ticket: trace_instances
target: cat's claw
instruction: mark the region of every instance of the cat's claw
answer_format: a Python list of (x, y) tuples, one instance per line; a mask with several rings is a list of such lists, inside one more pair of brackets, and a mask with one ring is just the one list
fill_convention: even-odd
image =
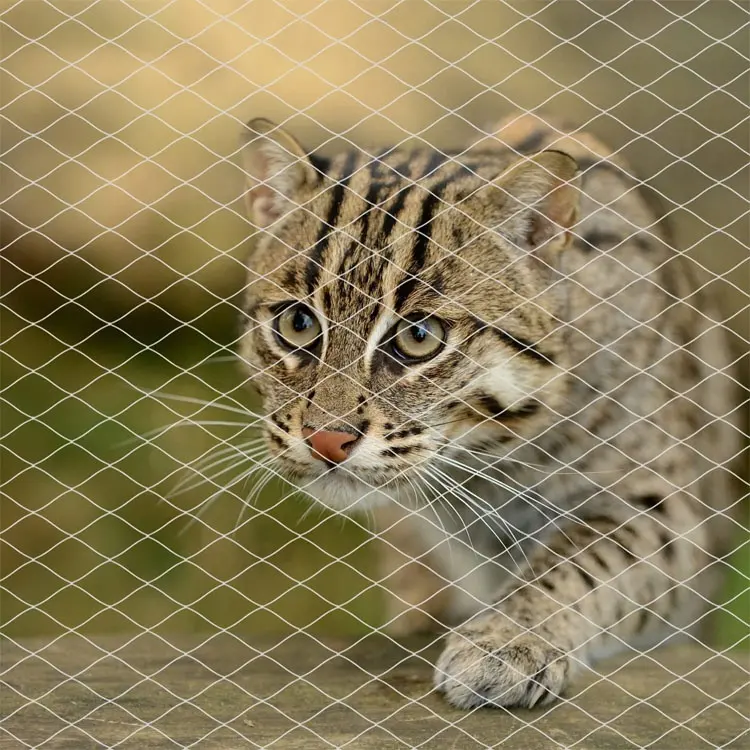
[(434, 679), (436, 688), (454, 706), (465, 709), (486, 705), (504, 707), (530, 708), (547, 704), (559, 698), (569, 682), (570, 661), (568, 656), (535, 634), (521, 631), (510, 632), (505, 626), (498, 629), (463, 626), (449, 635), (443, 652), (437, 662)]

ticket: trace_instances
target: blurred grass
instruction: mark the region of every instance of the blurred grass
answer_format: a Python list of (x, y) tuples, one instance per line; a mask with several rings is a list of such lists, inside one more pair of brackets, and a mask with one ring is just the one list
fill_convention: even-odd
[[(277, 481), (270, 483), (252, 508), (246, 508), (247, 482), (228, 490), (190, 479), (195, 488), (169, 500), (170, 488), (186, 477), (186, 467), (239, 432), (236, 427), (181, 425), (149, 440), (136, 437), (183, 419), (244, 422), (219, 406), (204, 406), (143, 395), (158, 390), (186, 398), (226, 402), (242, 383), (234, 363), (210, 360), (192, 370), (168, 360), (162, 352), (139, 352), (132, 341), (88, 341), (71, 347), (52, 334), (29, 326), (6, 311), (1, 322), (5, 340), (1, 360), (6, 400), (1, 405), (4, 544), (0, 561), (5, 581), (0, 606), (8, 636), (54, 633), (66, 628), (92, 632), (143, 627), (168, 630), (228, 628), (276, 631), (311, 625), (328, 632), (356, 631), (377, 620), (377, 595), (367, 589), (372, 573), (366, 533), (356, 523), (312, 512), (301, 521), (307, 507)], [(199, 362), (211, 356), (211, 350), (186, 336), (174, 343), (185, 357)], [(198, 508), (216, 491), (216, 497), (200, 520), (190, 522)], [(233, 532), (242, 511), (246, 518), (239, 531)], [(231, 473), (218, 480), (228, 485)]]

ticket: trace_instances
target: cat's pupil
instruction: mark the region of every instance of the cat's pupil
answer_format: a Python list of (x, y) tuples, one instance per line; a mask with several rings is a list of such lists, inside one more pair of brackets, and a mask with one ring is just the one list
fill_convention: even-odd
[(413, 339), (418, 343), (423, 343), (428, 336), (429, 332), (425, 326), (417, 324), (413, 326), (411, 330)]
[(312, 316), (311, 316), (303, 310), (297, 309), (292, 321), (292, 326), (295, 332), (300, 333), (305, 331), (313, 327), (314, 323)]

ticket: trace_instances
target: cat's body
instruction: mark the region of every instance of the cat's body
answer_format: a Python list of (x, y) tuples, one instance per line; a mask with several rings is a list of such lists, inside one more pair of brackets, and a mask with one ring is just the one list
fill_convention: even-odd
[[(566, 137), (536, 118), (525, 116), (504, 122), (496, 136), (459, 154), (394, 149), (377, 159), (354, 151), (327, 161), (306, 159), (295, 142), (260, 122), (248, 147), (249, 203), (255, 222), (269, 228), (250, 258), (249, 319), (241, 351), (269, 409), (268, 444), (279, 468), (309, 493), (335, 509), (374, 511), (384, 554), (383, 580), (390, 593), (390, 625), (401, 633), (440, 622), (456, 625), (436, 668), (436, 684), (455, 705), (534, 705), (560, 695), (576, 668), (627, 644), (652, 643), (696, 627), (716, 584), (715, 560), (725, 552), (734, 502), (726, 463), (739, 451), (738, 434), (730, 422), (735, 407), (727, 347), (689, 269), (636, 184), (600, 143), (585, 135)], [(310, 340), (296, 349), (291, 341), (307, 329)], [(334, 451), (320, 436), (341, 438)], [(517, 154), (543, 152), (521, 161)]]

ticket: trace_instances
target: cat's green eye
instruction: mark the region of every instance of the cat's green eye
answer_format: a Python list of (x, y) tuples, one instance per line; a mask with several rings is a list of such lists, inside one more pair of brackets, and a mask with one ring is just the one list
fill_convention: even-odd
[(322, 332), (321, 323), (314, 313), (307, 307), (301, 304), (295, 304), (287, 307), (277, 315), (274, 322), (277, 335), (283, 344), (292, 349), (310, 349), (316, 344)]
[(421, 361), (435, 356), (443, 347), (446, 337), (446, 330), (444, 325), (437, 317), (427, 317), (422, 319), (405, 320), (399, 323), (392, 341), (392, 345), (397, 354), (403, 358), (414, 361)]

